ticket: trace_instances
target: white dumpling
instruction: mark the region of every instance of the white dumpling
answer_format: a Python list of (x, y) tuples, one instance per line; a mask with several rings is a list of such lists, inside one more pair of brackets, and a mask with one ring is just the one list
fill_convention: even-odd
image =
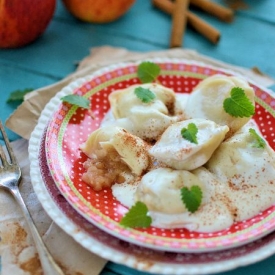
[[(215, 122), (204, 119), (191, 119), (175, 123), (168, 127), (155, 145), (150, 148), (149, 152), (156, 160), (165, 164), (169, 167), (175, 169), (179, 169), (192, 170), (205, 164), (222, 141), (228, 131), (228, 127), (217, 125)], [(182, 128), (187, 128), (190, 123), (194, 123), (198, 127), (197, 139), (198, 143), (193, 143), (182, 137), (181, 132)]]
[(275, 199), (275, 153), (267, 142), (264, 148), (258, 148), (254, 146), (255, 138), (250, 134), (249, 129), (254, 129), (261, 137), (261, 133), (253, 121), (251, 121), (244, 126), (230, 138), (224, 141), (215, 152), (206, 165), (207, 169), (215, 175), (219, 181), (223, 183), (228, 189), (229, 202), (236, 207), (236, 220), (243, 220), (251, 217), (266, 209), (266, 208), (274, 203)]
[(176, 98), (174, 109), (175, 114), (177, 115), (184, 116), (184, 111), (186, 107), (188, 99), (190, 95), (191, 94), (185, 93), (177, 93), (175, 94)]
[(108, 158), (108, 153), (112, 151), (116, 151), (120, 157), (122, 162), (126, 163), (132, 172), (137, 175), (141, 175), (144, 170), (146, 169), (149, 164), (149, 156), (147, 152), (147, 145), (142, 139), (138, 137), (133, 135), (122, 128), (108, 126), (110, 127), (102, 127), (95, 131), (90, 135), (85, 143), (80, 146), (80, 149), (88, 156), (93, 159), (94, 155), (102, 159), (104, 157)]
[[(168, 126), (179, 119), (174, 115), (175, 93), (170, 89), (155, 83), (148, 83), (150, 84), (133, 85), (127, 88), (116, 91), (110, 94), (109, 99), (113, 116), (116, 120), (115, 124), (125, 125), (127, 130), (143, 139), (155, 140)], [(139, 87), (146, 89), (148, 89), (155, 95), (155, 99), (148, 103), (143, 103), (136, 95), (134, 90)]]
[(169, 168), (158, 168), (149, 172), (143, 176), (138, 186), (136, 193), (136, 200), (145, 203), (149, 210), (169, 214), (177, 214), (182, 213), (187, 211), (185, 206), (181, 199), (181, 194), (180, 189), (184, 187), (190, 188), (191, 186), (196, 185), (203, 189), (203, 185), (197, 176), (188, 171), (183, 171), (173, 170)]
[[(214, 178), (210, 172), (203, 168), (199, 168), (191, 172), (182, 170), (174, 170), (167, 168), (158, 168), (144, 175), (136, 190), (136, 200), (141, 201), (147, 205), (149, 213), (153, 220), (152, 226), (163, 228), (186, 228), (191, 231), (208, 232), (212, 232), (224, 229), (232, 224), (234, 218), (231, 212), (224, 200), (219, 200), (217, 195), (217, 190), (222, 192), (223, 186)], [(184, 203), (181, 199), (180, 190), (183, 186), (189, 188), (194, 185), (199, 186), (203, 194), (201, 203), (198, 209), (193, 213), (189, 212), (186, 208)]]
[[(167, 114), (169, 113), (169, 109), (173, 108), (175, 100), (175, 94), (172, 89), (167, 88), (159, 84), (155, 83), (149, 83), (147, 84), (139, 84), (133, 85), (127, 88), (114, 91), (109, 96), (109, 100), (111, 105), (111, 109), (113, 113), (115, 118), (121, 118), (126, 117), (130, 115), (132, 111), (130, 110), (135, 106), (149, 106), (153, 109), (155, 109), (162, 113)], [(148, 89), (155, 94), (156, 98), (152, 102), (148, 103), (143, 103), (136, 95), (134, 90), (139, 87), (146, 89)]]
[(230, 97), (230, 93), (233, 87), (237, 87), (242, 88), (250, 101), (254, 104), (254, 92), (253, 88), (249, 85), (247, 81), (239, 77), (219, 75), (215, 75), (210, 77), (209, 77), (202, 81), (196, 86), (192, 92), (189, 97), (184, 111), (187, 118), (203, 118), (208, 119), (214, 121), (218, 124), (223, 125), (227, 125), (230, 129), (228, 136), (235, 132), (248, 122), (251, 117), (234, 117), (225, 112), (223, 107), (223, 103), (225, 99)]

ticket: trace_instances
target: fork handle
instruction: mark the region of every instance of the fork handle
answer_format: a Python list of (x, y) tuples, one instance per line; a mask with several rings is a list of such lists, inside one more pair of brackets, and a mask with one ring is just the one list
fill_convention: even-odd
[(12, 188), (12, 194), (19, 204), (22, 210), (24, 216), (27, 222), (28, 226), (30, 230), (40, 258), (40, 260), (44, 274), (45, 275), (64, 275), (64, 273), (58, 265), (57, 265), (52, 256), (45, 245), (34, 223), (32, 218), (22, 197), (17, 187)]

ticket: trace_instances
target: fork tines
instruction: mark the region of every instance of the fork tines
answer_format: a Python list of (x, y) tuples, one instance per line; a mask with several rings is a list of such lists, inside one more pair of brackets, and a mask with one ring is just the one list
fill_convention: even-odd
[[(5, 130), (3, 124), (1, 120), (0, 121), (0, 130), (6, 146), (11, 163), (11, 164), (15, 164), (17, 163), (16, 158), (14, 154), (13, 150), (11, 146)], [(8, 163), (7, 158), (2, 146), (0, 146), (0, 156), (3, 166), (7, 165)]]

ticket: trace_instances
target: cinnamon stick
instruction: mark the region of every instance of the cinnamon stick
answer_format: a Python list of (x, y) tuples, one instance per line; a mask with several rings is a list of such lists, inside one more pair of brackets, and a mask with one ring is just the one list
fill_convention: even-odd
[(203, 20), (193, 13), (189, 12), (191, 13), (188, 13), (188, 23), (199, 33), (205, 37), (211, 42), (216, 45), (219, 41), (221, 36), (219, 30), (218, 30)]
[(189, 0), (176, 0), (173, 7), (172, 16), (172, 27), (170, 43), (170, 48), (177, 47), (182, 47), (183, 35), (185, 31), (187, 20), (187, 12), (189, 5)]
[(221, 20), (221, 21), (228, 22), (232, 22), (234, 15), (234, 13), (232, 9), (228, 8), (225, 7), (209, 0), (190, 0), (190, 4), (191, 4), (214, 16)]
[[(187, 10), (187, 21), (190, 26), (210, 41), (215, 44), (219, 41), (220, 37), (220, 32), (215, 28), (191, 12)], [(171, 15), (173, 11), (174, 7), (174, 3), (169, 0), (153, 0), (152, 2), (154, 6), (158, 8), (164, 12)]]

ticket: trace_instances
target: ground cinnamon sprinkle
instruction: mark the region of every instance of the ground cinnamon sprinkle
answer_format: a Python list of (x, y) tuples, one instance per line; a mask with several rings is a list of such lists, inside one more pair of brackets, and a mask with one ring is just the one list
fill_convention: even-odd
[(41, 275), (43, 274), (40, 263), (39, 257), (37, 253), (36, 253), (34, 257), (28, 260), (27, 261), (20, 264), (20, 268), (27, 272), (28, 272), (33, 275)]

